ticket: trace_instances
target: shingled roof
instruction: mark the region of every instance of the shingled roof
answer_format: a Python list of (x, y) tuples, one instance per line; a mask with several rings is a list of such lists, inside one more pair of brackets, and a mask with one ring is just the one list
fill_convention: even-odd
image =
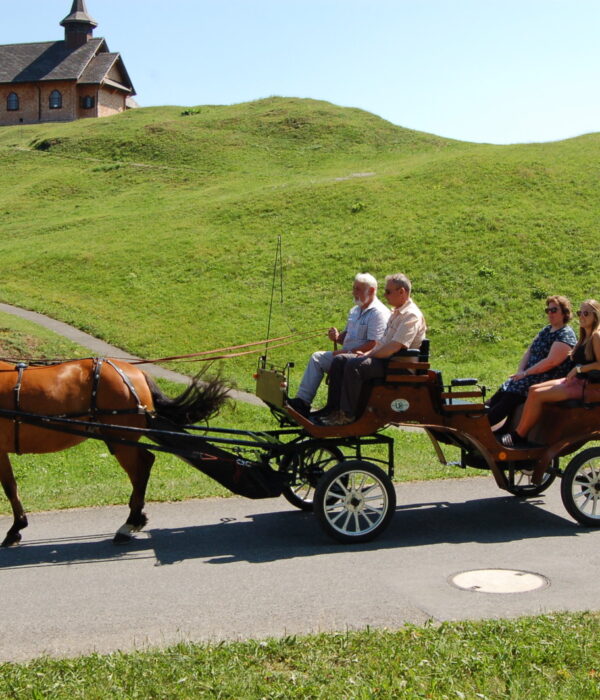
[(102, 38), (95, 38), (76, 49), (69, 49), (65, 41), (4, 45), (0, 45), (0, 83), (17, 83), (62, 80), (74, 80), (81, 83), (101, 84), (108, 81), (107, 74), (116, 63), (123, 78), (123, 84), (119, 86), (133, 96), (135, 92), (119, 53), (109, 53), (106, 41)]

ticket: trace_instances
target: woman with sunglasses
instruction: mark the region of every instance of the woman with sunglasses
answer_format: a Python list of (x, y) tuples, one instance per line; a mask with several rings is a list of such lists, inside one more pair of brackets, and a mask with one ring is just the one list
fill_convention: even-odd
[(591, 383), (590, 371), (596, 373), (600, 368), (600, 302), (590, 299), (583, 302), (578, 313), (580, 329), (579, 339), (570, 356), (572, 367), (565, 378), (553, 380), (534, 385), (529, 391), (522, 415), (516, 430), (502, 436), (501, 443), (508, 447), (525, 447), (529, 445), (526, 439), (527, 434), (539, 420), (544, 404), (573, 399), (591, 402), (600, 401), (600, 383)]
[(509, 377), (488, 402), (488, 418), (492, 429), (498, 428), (500, 423), (511, 414), (521, 404), (526, 400), (530, 386), (552, 379), (564, 377), (570, 369), (569, 354), (577, 342), (575, 332), (568, 324), (572, 316), (571, 302), (565, 296), (551, 296), (546, 299), (545, 311), (549, 323), (537, 335), (520, 361), (517, 372)]

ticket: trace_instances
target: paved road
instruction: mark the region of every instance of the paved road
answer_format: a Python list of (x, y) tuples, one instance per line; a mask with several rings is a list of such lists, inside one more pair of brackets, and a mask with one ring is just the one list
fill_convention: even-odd
[[(109, 539), (127, 515), (125, 506), (32, 514), (22, 547), (0, 551), (0, 589), (4, 598), (0, 661), (19, 661), (45, 654), (65, 656), (169, 644), (181, 640), (214, 640), (287, 635), (370, 626), (395, 628), (403, 624), (470, 618), (510, 617), (559, 610), (597, 609), (600, 568), (600, 533), (577, 526), (563, 510), (557, 483), (545, 494), (527, 503), (498, 490), (491, 478), (399, 484), (397, 511), (389, 528), (376, 542), (345, 547), (327, 539), (313, 515), (293, 510), (283, 498), (258, 501), (235, 498), (148, 505), (150, 524), (139, 540), (125, 548), (114, 547)], [(529, 593), (491, 594), (457, 589), (448, 580), (456, 572), (486, 568), (517, 569), (547, 576), (550, 586)], [(0, 518), (0, 533), (9, 528), (9, 517)]]

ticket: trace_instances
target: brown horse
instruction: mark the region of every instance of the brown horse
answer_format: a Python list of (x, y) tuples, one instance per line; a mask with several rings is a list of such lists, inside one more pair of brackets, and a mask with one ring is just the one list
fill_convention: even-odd
[[(99, 358), (93, 358), (41, 366), (16, 365), (0, 361), (0, 410), (5, 411), (0, 421), (0, 480), (13, 511), (14, 521), (1, 546), (6, 547), (16, 545), (21, 541), (20, 531), (28, 525), (27, 518), (19, 497), (16, 483), (8, 453), (42, 454), (65, 450), (84, 441), (86, 436), (69, 434), (13, 420), (6, 412), (17, 411), (47, 416), (64, 416), (82, 421), (140, 428), (148, 428), (153, 417), (164, 418), (178, 426), (194, 423), (209, 417), (217, 411), (227, 396), (227, 390), (217, 378), (204, 384), (195, 378), (182, 394), (174, 399), (165, 396), (151, 379), (140, 369), (119, 360)], [(142, 529), (148, 520), (143, 510), (147, 484), (155, 457), (150, 451), (142, 447), (112, 443), (109, 439), (120, 436), (135, 442), (140, 438), (135, 432), (117, 435), (116, 431), (99, 428), (99, 434), (106, 439), (110, 450), (128, 475), (133, 489), (129, 502), (130, 512), (126, 522), (117, 532), (113, 541), (120, 544), (131, 539), (131, 533)]]

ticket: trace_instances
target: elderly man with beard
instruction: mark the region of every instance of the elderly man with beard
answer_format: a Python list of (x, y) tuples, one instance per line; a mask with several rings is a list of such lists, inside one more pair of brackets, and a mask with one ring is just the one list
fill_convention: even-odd
[(360, 398), (364, 382), (385, 376), (386, 366), (385, 360), (405, 348), (411, 349), (420, 348), (427, 329), (423, 314), (411, 298), (411, 283), (408, 277), (400, 272), (386, 277), (385, 296), (394, 309), (390, 317), (383, 337), (367, 352), (356, 351), (352, 354), (340, 354), (334, 360), (330, 369), (330, 379), (327, 406), (328, 411), (320, 420), (325, 425), (344, 425), (354, 422), (358, 417)]
[(331, 341), (342, 344), (342, 349), (335, 351), (320, 351), (313, 353), (309, 361), (300, 384), (296, 397), (288, 399), (288, 404), (295, 410), (305, 416), (309, 416), (312, 402), (324, 375), (329, 369), (335, 357), (342, 353), (364, 353), (372, 349), (383, 334), (391, 311), (377, 298), (377, 280), (367, 272), (355, 275), (353, 286), (354, 305), (349, 313), (346, 326), (341, 333), (334, 327), (329, 329), (328, 336)]

